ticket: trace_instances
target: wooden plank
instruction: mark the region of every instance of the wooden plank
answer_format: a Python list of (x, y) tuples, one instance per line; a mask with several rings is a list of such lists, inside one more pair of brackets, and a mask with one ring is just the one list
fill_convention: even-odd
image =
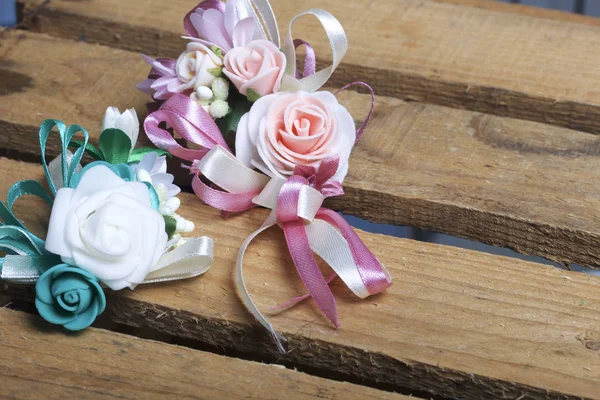
[[(332, 286), (339, 308), (342, 327), (336, 331), (321, 317), (313, 302), (305, 302), (292, 309), (270, 317), (275, 327), (289, 339), (290, 351), (284, 357), (277, 354), (269, 336), (256, 327), (236, 295), (232, 277), (237, 251), (245, 237), (258, 226), (266, 216), (265, 210), (253, 210), (224, 222), (216, 210), (203, 206), (190, 194), (183, 194), (181, 215), (196, 222), (197, 234), (211, 235), (216, 241), (214, 265), (208, 273), (196, 279), (140, 287), (135, 290), (109, 294), (107, 314), (115, 322), (152, 328), (165, 333), (201, 341), (208, 344), (331, 374), (398, 387), (406, 387), (452, 398), (475, 399), (485, 398), (514, 399), (520, 397), (533, 399), (600, 397), (600, 359), (598, 355), (600, 339), (600, 278), (561, 270), (544, 265), (467, 250), (360, 232), (360, 236), (389, 269), (395, 281), (386, 293), (359, 302), (339, 281)], [(293, 268), (281, 231), (274, 228), (259, 236), (250, 247), (245, 258), (245, 279), (260, 309), (267, 309), (303, 292), (302, 284)], [(41, 167), (2, 158), (0, 167), (6, 175), (16, 179), (41, 177)], [(5, 292), (31, 300), (33, 293), (24, 293), (22, 288), (9, 287)], [(22, 212), (36, 207), (24, 199), (18, 211), (28, 223), (29, 217)], [(4, 180), (0, 185), (0, 193), (5, 193), (9, 184)]]
[[(596, 184), (600, 179), (600, 143), (596, 136), (547, 125), (410, 102), (379, 96), (372, 124), (353, 153), (349, 175), (344, 184), (347, 194), (329, 203), (338, 210), (375, 221), (420, 227), (514, 249), (525, 254), (537, 255), (565, 263), (577, 263), (594, 267), (600, 267), (600, 228), (596, 222), (600, 216), (600, 194)], [(0, 149), (11, 157), (37, 161), (39, 157), (37, 129), (44, 118), (63, 118), (68, 123), (79, 123), (88, 129), (94, 142), (99, 134), (102, 114), (109, 104), (123, 109), (134, 105), (140, 116), (145, 115), (146, 96), (134, 90), (134, 81), (147, 68), (142, 59), (134, 53), (23, 32), (14, 32), (6, 36), (0, 47), (2, 90), (8, 94), (0, 98)], [(369, 101), (367, 96), (345, 91), (340, 98), (356, 117), (364, 115)], [(182, 183), (189, 184), (189, 174), (184, 170)], [(56, 140), (51, 143), (51, 154), (57, 154)]]
[[(369, 81), (379, 94), (554, 124), (594, 133), (600, 132), (600, 94), (590, 82), (600, 81), (600, 56), (596, 50), (600, 47), (600, 27), (596, 22), (588, 24), (548, 18), (539, 18), (524, 11), (519, 13), (497, 12), (499, 8), (511, 5), (483, 6), (473, 1), (442, 1), (382, 0), (372, 7), (364, 7), (361, 2), (327, 1), (326, 8), (342, 21), (351, 43), (350, 51), (331, 81), (332, 85), (341, 85), (354, 80)], [(27, 25), (33, 29), (67, 38), (89, 41), (150, 54), (175, 57), (183, 50), (181, 17), (191, 6), (188, 0), (172, 0), (166, 8), (160, 0), (151, 0), (142, 2), (111, 0), (75, 1), (59, 0), (47, 5), (37, 23)], [(321, 60), (331, 59), (318, 22), (307, 17), (296, 25), (295, 32), (313, 44)], [(273, 4), (283, 32), (287, 31), (286, 22), (299, 12), (312, 7), (324, 7), (322, 0), (301, 0), (292, 2), (276, 0)], [(22, 0), (29, 8), (42, 0)]]
[(128, 399), (204, 399), (227, 398), (264, 399), (410, 399), (408, 397), (348, 383), (319, 378), (279, 366), (252, 362), (137, 338), (101, 329), (90, 328), (80, 335), (68, 335), (55, 330), (39, 318), (20, 312), (1, 308), (0, 313), (0, 343), (2, 350), (0, 361), (1, 398), (36, 399), (60, 399), (69, 398), (102, 399), (112, 397)]

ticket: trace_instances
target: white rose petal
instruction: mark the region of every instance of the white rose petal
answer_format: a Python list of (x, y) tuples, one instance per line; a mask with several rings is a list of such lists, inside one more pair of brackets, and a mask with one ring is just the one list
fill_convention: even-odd
[(57, 193), (52, 210), (46, 243), (47, 250), (60, 256), (64, 263), (76, 266), (91, 273), (114, 291), (127, 287), (133, 288), (144, 280), (164, 251), (167, 241), (167, 236), (163, 217), (151, 207), (149, 191), (145, 184), (138, 182), (126, 182), (104, 165), (97, 165), (85, 172), (76, 188), (62, 188)]

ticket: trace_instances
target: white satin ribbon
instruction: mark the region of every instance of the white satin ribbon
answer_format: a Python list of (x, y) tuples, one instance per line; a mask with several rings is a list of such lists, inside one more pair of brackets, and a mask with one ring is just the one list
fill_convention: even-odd
[(228, 151), (221, 146), (217, 145), (210, 150), (200, 161), (197, 165), (197, 167), (205, 177), (227, 191), (236, 194), (240, 193), (255, 192), (265, 187), (269, 181), (270, 178), (247, 167), (243, 164)]
[(153, 268), (151, 273), (147, 275), (142, 284), (168, 281), (191, 278), (205, 273), (210, 267), (214, 258), (214, 242), (212, 238), (204, 236), (190, 239), (185, 239), (184, 243), (165, 253)]
[[(320, 9), (310, 9), (295, 16), (290, 22), (287, 35), (284, 42), (283, 51), (286, 56), (286, 69), (281, 86), (281, 91), (301, 91), (314, 92), (324, 85), (340, 63), (348, 48), (348, 41), (344, 29), (337, 19), (327, 11)], [(328, 38), (331, 47), (332, 55), (332, 64), (310, 76), (300, 79), (296, 79), (296, 52), (292, 36), (292, 28), (295, 21), (300, 17), (305, 15), (312, 15), (316, 17), (322, 25)]]
[[(184, 243), (165, 253), (163, 255), (153, 267), (151, 272), (141, 284), (178, 280), (198, 276), (206, 272), (210, 267), (213, 261), (214, 247), (214, 242), (212, 238), (208, 237), (196, 237), (198, 238), (185, 239)], [(33, 283), (37, 281), (40, 275), (36, 263), (36, 256), (30, 256), (24, 255), (6, 255), (0, 278), (15, 283)]]

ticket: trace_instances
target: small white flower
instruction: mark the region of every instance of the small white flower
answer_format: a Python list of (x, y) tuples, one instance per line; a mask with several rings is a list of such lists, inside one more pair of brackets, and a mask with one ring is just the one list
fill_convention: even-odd
[(102, 124), (102, 130), (110, 128), (115, 128), (121, 130), (128, 135), (131, 140), (132, 148), (134, 147), (137, 142), (139, 134), (139, 130), (140, 124), (136, 112), (134, 108), (128, 109), (122, 113), (120, 113), (118, 107), (108, 107), (105, 113)]
[[(155, 152), (148, 152), (138, 164), (129, 164), (134, 174), (139, 180), (151, 183), (159, 195), (159, 199), (161, 202), (169, 199), (175, 196), (180, 192), (180, 188), (173, 184), (174, 176), (166, 172), (167, 170), (166, 156), (160, 156)], [(145, 171), (142, 175), (142, 180), (139, 175), (141, 171)]]

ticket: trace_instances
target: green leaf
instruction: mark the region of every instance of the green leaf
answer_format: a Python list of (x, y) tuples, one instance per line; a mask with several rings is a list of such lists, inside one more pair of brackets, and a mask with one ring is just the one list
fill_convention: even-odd
[(248, 88), (246, 94), (248, 101), (252, 102), (252, 103), (256, 101), (261, 97), (256, 91), (251, 88)]
[(215, 45), (211, 45), (210, 48), (211, 51), (216, 54), (219, 58), (223, 59), (224, 57), (222, 50), (216, 46)]
[(131, 140), (128, 135), (119, 129), (111, 128), (110, 129), (106, 129), (101, 133), (99, 141), (99, 147), (106, 161), (112, 164), (122, 164), (127, 163), (131, 151), (132, 145)]
[(206, 70), (214, 76), (218, 78), (222, 76), (222, 72), (223, 68), (219, 67), (214, 67), (216, 68), (210, 68)]
[(151, 152), (157, 153), (159, 157), (160, 156), (166, 155), (168, 158), (172, 157), (170, 153), (167, 151), (161, 149), (155, 148), (138, 148), (133, 150), (130, 154), (127, 162), (130, 163), (136, 162), (140, 162), (143, 157), (147, 154)]
[(175, 218), (168, 216), (163, 216), (163, 217), (165, 221), (165, 230), (167, 234), (169, 239), (171, 239), (175, 233), (177, 222)]
[(230, 101), (230, 112), (225, 116), (216, 120), (216, 122), (221, 132), (225, 135), (230, 132), (236, 132), (239, 122), (243, 115), (249, 111), (252, 105), (244, 98), (239, 99), (241, 100)]
[[(97, 161), (102, 161), (105, 159), (104, 158), (101, 151), (91, 143), (87, 143), (87, 145), (84, 151), (93, 158)], [(69, 147), (74, 147), (72, 148), (77, 149), (83, 146), (83, 141), (77, 140), (71, 140), (69, 143)]]

